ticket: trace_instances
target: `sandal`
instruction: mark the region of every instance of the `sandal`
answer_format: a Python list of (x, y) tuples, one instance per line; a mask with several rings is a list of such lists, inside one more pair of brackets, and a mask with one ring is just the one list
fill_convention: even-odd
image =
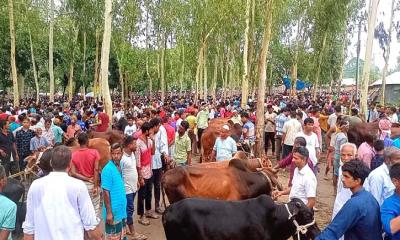
[(147, 212), (145, 215), (147, 218), (158, 219), (159, 217), (160, 216), (152, 212)]
[(145, 217), (140, 217), (138, 221), (139, 223), (146, 226), (150, 225), (150, 224), (149, 220)]
[(148, 237), (143, 234), (137, 233), (130, 239), (135, 240), (146, 240), (147, 238)]

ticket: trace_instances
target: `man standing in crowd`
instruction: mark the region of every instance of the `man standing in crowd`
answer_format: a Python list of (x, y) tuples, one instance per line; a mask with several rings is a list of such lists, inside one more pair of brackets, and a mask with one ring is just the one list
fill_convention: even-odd
[(395, 187), (395, 191), (392, 196), (386, 199), (381, 207), (381, 219), (384, 231), (388, 237), (392, 240), (400, 240), (400, 164), (398, 163), (393, 165), (390, 169), (389, 174), (392, 181)]
[(379, 119), (379, 114), (376, 108), (375, 104), (371, 104), (368, 111), (367, 116), (367, 122), (373, 122), (378, 119)]
[(289, 187), (283, 191), (278, 191), (273, 193), (274, 197), (278, 197), (282, 195), (286, 195), (289, 194), (289, 199), (298, 198), (302, 200), (310, 209), (314, 208), (316, 201), (317, 180), (311, 168), (309, 167), (307, 162), (309, 157), (309, 153), (306, 147), (297, 147), (293, 149), (293, 160), (296, 166), (291, 187)]
[(234, 141), (232, 137), (230, 137), (230, 127), (227, 125), (223, 125), (221, 129), (220, 136), (218, 137), (217, 138), (213, 147), (213, 150), (211, 154), (211, 159), (216, 159), (216, 161), (230, 160), (232, 157), (237, 151), (237, 146), (235, 140)]
[(397, 163), (400, 163), (400, 149), (393, 147), (389, 147), (384, 150), (384, 154), (385, 160), (383, 164), (379, 167), (372, 171), (369, 175), (364, 184), (364, 188), (372, 194), (378, 202), (380, 206), (385, 199), (393, 195), (395, 188), (392, 182), (389, 174), (389, 170), (391, 166)]
[(246, 112), (243, 112), (241, 115), (241, 119), (243, 123), (243, 129), (242, 127), (243, 135), (243, 140), (249, 144), (251, 151), (252, 155), (254, 155), (254, 151), (255, 135), (255, 127), (254, 123), (250, 121), (249, 116), (250, 115)]
[(341, 106), (338, 105), (334, 107), (335, 113), (329, 115), (328, 120), (328, 130), (326, 134), (326, 142), (329, 143), (330, 143), (331, 138), (331, 134), (332, 134), (336, 132), (336, 123), (338, 118), (341, 114)]
[(121, 240), (127, 240), (126, 235), (127, 202), (124, 182), (122, 176), (120, 162), (123, 154), (121, 144), (119, 143), (114, 143), (111, 147), (111, 159), (104, 167), (101, 173), (101, 185), (103, 192), (104, 202), (102, 211), (105, 222), (105, 234), (106, 240), (120, 239)]
[(201, 149), (201, 137), (204, 131), (208, 126), (208, 122), (209, 112), (205, 102), (204, 104), (204, 101), (201, 105), (200, 110), (197, 115), (197, 120), (196, 118), (197, 124), (197, 130), (198, 142), (197, 146), (200, 151)]
[(352, 196), (344, 205), (333, 220), (315, 240), (329, 240), (338, 239), (344, 235), (345, 239), (374, 240), (382, 239), (382, 229), (380, 219), (379, 205), (372, 195), (362, 187), (365, 179), (368, 175), (369, 171), (368, 167), (364, 163), (359, 160), (351, 160), (342, 166), (343, 176), (343, 184), (345, 188), (349, 188), (352, 192)]
[(104, 112), (102, 107), (98, 107), (96, 110), (98, 114), (98, 123), (94, 125), (96, 125), (97, 126), (96, 131), (99, 132), (104, 132), (108, 130), (110, 123), (109, 115)]
[(182, 121), (180, 125), (178, 127), (178, 131), (175, 137), (175, 147), (174, 152), (173, 159), (176, 163), (178, 166), (182, 166), (191, 165), (191, 144), (190, 139), (188, 136), (187, 131), (189, 127), (189, 125), (187, 121)]
[(275, 129), (276, 123), (275, 123), (277, 115), (273, 111), (272, 105), (267, 105), (267, 111), (265, 114), (265, 137), (264, 135), (265, 143), (265, 153), (269, 152), (268, 151), (269, 142), (271, 142), (272, 152), (272, 156), (275, 156)]
[(7, 179), (6, 172), (3, 166), (0, 165), (0, 239), (5, 240), (12, 240), (12, 231), (14, 230), (16, 221), (17, 206), (14, 202), (3, 195), (2, 196), (2, 192), (4, 188), (7, 184)]
[(283, 132), (282, 139), (282, 143), (283, 147), (282, 152), (282, 158), (285, 158), (293, 149), (294, 140), (297, 133), (298, 133), (302, 130), (302, 126), (300, 122), (296, 119), (296, 113), (295, 111), (291, 111), (290, 115), (291, 119), (287, 121), (286, 121), (282, 129), (282, 134)]
[(27, 211), (25, 221), (23, 225), (25, 240), (42, 239), (49, 239), (68, 240), (75, 239), (84, 240), (84, 231), (90, 239), (102, 240), (102, 234), (99, 226), (100, 220), (97, 218), (85, 184), (81, 181), (72, 177), (68, 176), (71, 160), (71, 152), (68, 147), (62, 146), (58, 146), (52, 150), (51, 164), (53, 171), (49, 175), (33, 181), (28, 192), (27, 199)]
[(195, 130), (197, 124), (196, 120), (197, 121), (196, 117), (194, 115), (194, 109), (189, 111), (189, 116), (187, 116), (185, 120), (189, 123), (189, 128), (188, 135), (191, 140), (192, 148), (192, 152), (193, 154), (197, 154), (197, 148), (196, 135), (194, 130)]
[(129, 125), (125, 126), (124, 133), (125, 135), (130, 136), (131, 136), (137, 131), (137, 127), (135, 123), (134, 122), (134, 117), (130, 114), (128, 115), (127, 116), (127, 120), (128, 124)]
[(30, 147), (30, 143), (31, 139), (35, 136), (35, 132), (28, 127), (30, 127), (30, 123), (28, 118), (25, 118), (22, 122), (22, 127), (21, 129), (16, 131), (15, 136), (15, 140), (18, 152), (19, 160), (19, 167), (21, 171), (25, 168), (25, 164), (24, 159), (30, 155), (31, 154)]
[(100, 217), (100, 205), (99, 182), (99, 163), (100, 157), (99, 152), (95, 149), (88, 148), (89, 139), (87, 133), (80, 133), (78, 136), (78, 142), (80, 146), (78, 150), (72, 153), (71, 176), (77, 178), (81, 180), (85, 183), (94, 207), (97, 216)]
[(320, 148), (319, 141), (317, 135), (313, 132), (314, 126), (314, 120), (311, 118), (306, 118), (304, 121), (304, 130), (296, 134), (296, 137), (303, 137), (306, 139), (308, 152), (309, 152), (309, 157), (312, 161), (314, 168), (311, 170), (313, 170), (316, 175), (317, 173), (318, 165), (317, 167), (319, 156), (320, 158)]
[(52, 127), (51, 127), (53, 131), (54, 137), (54, 143), (57, 144), (61, 144), (64, 136), (66, 139), (66, 135), (62, 129), (61, 130), (60, 123), (60, 119), (56, 117), (57, 118), (54, 118)]
[(15, 141), (16, 141), (13, 135), (8, 129), (9, 129), (9, 125), (7, 120), (0, 120), (0, 161), (2, 166), (3, 164), (7, 177), (10, 173), (13, 174), (17, 172), (18, 172), (18, 167), (16, 163), (19, 159), (16, 145)]
[(288, 109), (285, 108), (280, 111), (282, 111), (276, 118), (276, 141), (276, 159), (280, 159), (281, 157), (282, 147), (283, 143), (282, 139), (283, 133), (283, 127), (286, 121), (290, 120), (289, 119), (288, 117), (289, 113)]
[(53, 146), (55, 144), (54, 137), (54, 133), (52, 127), (51, 128), (52, 122), (50, 118), (46, 118), (44, 128), (42, 132), (43, 137), (46, 139), (50, 146)]
[(35, 131), (35, 137), (33, 137), (30, 141), (30, 151), (33, 153), (37, 152), (41, 152), (45, 150), (46, 148), (50, 146), (49, 142), (47, 141), (45, 137), (42, 136), (42, 128), (38, 127), (37, 127)]

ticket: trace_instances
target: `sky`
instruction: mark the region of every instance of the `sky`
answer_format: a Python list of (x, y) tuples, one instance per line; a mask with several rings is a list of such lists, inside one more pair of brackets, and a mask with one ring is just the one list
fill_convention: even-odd
[[(377, 26), (379, 22), (383, 22), (386, 30), (389, 26), (390, 20), (391, 0), (380, 0), (378, 8), (376, 26)], [(397, 39), (395, 30), (392, 34), (391, 50), (389, 58), (389, 69), (393, 69), (397, 64), (397, 58), (400, 54), (400, 43)], [(380, 68), (382, 70), (385, 63), (383, 57), (383, 51), (380, 49), (378, 40), (374, 38), (372, 60), (373, 64)], [(357, 56), (356, 50), (357, 38), (357, 30), (351, 39), (351, 44), (348, 48), (347, 61), (348, 61), (352, 58)], [(365, 60), (365, 56), (367, 37), (367, 32), (362, 30), (361, 37), (361, 45), (360, 58)], [(398, 10), (394, 15), (395, 17), (394, 22), (400, 21), (400, 13)], [(366, 6), (368, 6), (369, 2), (368, 0)]]

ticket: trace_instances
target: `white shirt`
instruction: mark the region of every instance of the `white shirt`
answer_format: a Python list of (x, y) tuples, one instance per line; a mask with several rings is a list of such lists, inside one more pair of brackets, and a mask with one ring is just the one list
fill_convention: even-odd
[(137, 167), (136, 169), (137, 163), (137, 161), (134, 153), (133, 152), (130, 156), (124, 152), (120, 162), (122, 173), (123, 179), (124, 181), (126, 194), (135, 193), (137, 190), (138, 176)]
[(80, 240), (84, 240), (84, 231), (93, 230), (100, 223), (96, 218), (96, 214), (86, 186), (84, 182), (75, 178), (70, 177), (66, 172), (51, 172), (48, 176), (35, 180), (30, 187), (27, 198), (27, 211), (25, 221), (23, 224), (24, 233), (29, 234), (34, 234), (35, 239), (46, 239), (69, 240), (73, 239)]
[(389, 170), (385, 162), (382, 165), (372, 171), (367, 178), (364, 183), (364, 188), (372, 194), (378, 202), (380, 206), (382, 205), (385, 199), (393, 195), (395, 188), (393, 184), (389, 175)]
[(334, 204), (332, 215), (332, 219), (334, 219), (334, 218), (341, 209), (346, 202), (351, 198), (352, 194), (351, 190), (348, 188), (344, 188), (342, 181), (342, 167), (340, 166), (338, 173), (337, 193)]
[(294, 118), (289, 120), (284, 123), (282, 131), (287, 134), (285, 135), (284, 144), (286, 145), (293, 146), (296, 134), (301, 131), (302, 131), (302, 126), (300, 122), (298, 120)]
[(124, 130), (124, 134), (130, 136), (132, 136), (137, 130), (136, 124), (134, 124), (131, 126), (127, 125)]
[(164, 153), (168, 155), (169, 151), (168, 146), (168, 140), (166, 130), (163, 125), (161, 125), (158, 132), (156, 134), (154, 138), (155, 142), (155, 153), (152, 157), (152, 169), (158, 169), (162, 168), (162, 164), (161, 157), (162, 153)]
[(391, 123), (398, 123), (398, 117), (396, 113), (395, 113), (390, 116), (388, 116), (388, 120), (389, 119)]
[(304, 137), (306, 141), (306, 148), (308, 149), (309, 153), (309, 157), (313, 163), (313, 167), (314, 165), (315, 167), (318, 162), (318, 160), (316, 154), (316, 149), (319, 148), (320, 148), (319, 141), (317, 135), (313, 132), (312, 131), (311, 135), (307, 135), (302, 131), (298, 133), (297, 133), (295, 137)]
[(300, 170), (296, 167), (293, 178), (292, 183), (293, 184), (290, 191), (289, 198), (290, 200), (294, 198), (298, 198), (302, 200), (304, 204), (308, 204), (308, 198), (315, 197), (316, 197), (317, 181), (315, 175), (309, 166), (307, 164), (299, 171)]

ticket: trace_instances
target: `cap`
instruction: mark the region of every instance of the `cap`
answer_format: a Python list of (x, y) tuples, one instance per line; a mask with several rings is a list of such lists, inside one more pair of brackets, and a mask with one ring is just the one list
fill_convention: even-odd
[(222, 128), (229, 131), (230, 130), (229, 126), (225, 124), (225, 126), (224, 124)]

